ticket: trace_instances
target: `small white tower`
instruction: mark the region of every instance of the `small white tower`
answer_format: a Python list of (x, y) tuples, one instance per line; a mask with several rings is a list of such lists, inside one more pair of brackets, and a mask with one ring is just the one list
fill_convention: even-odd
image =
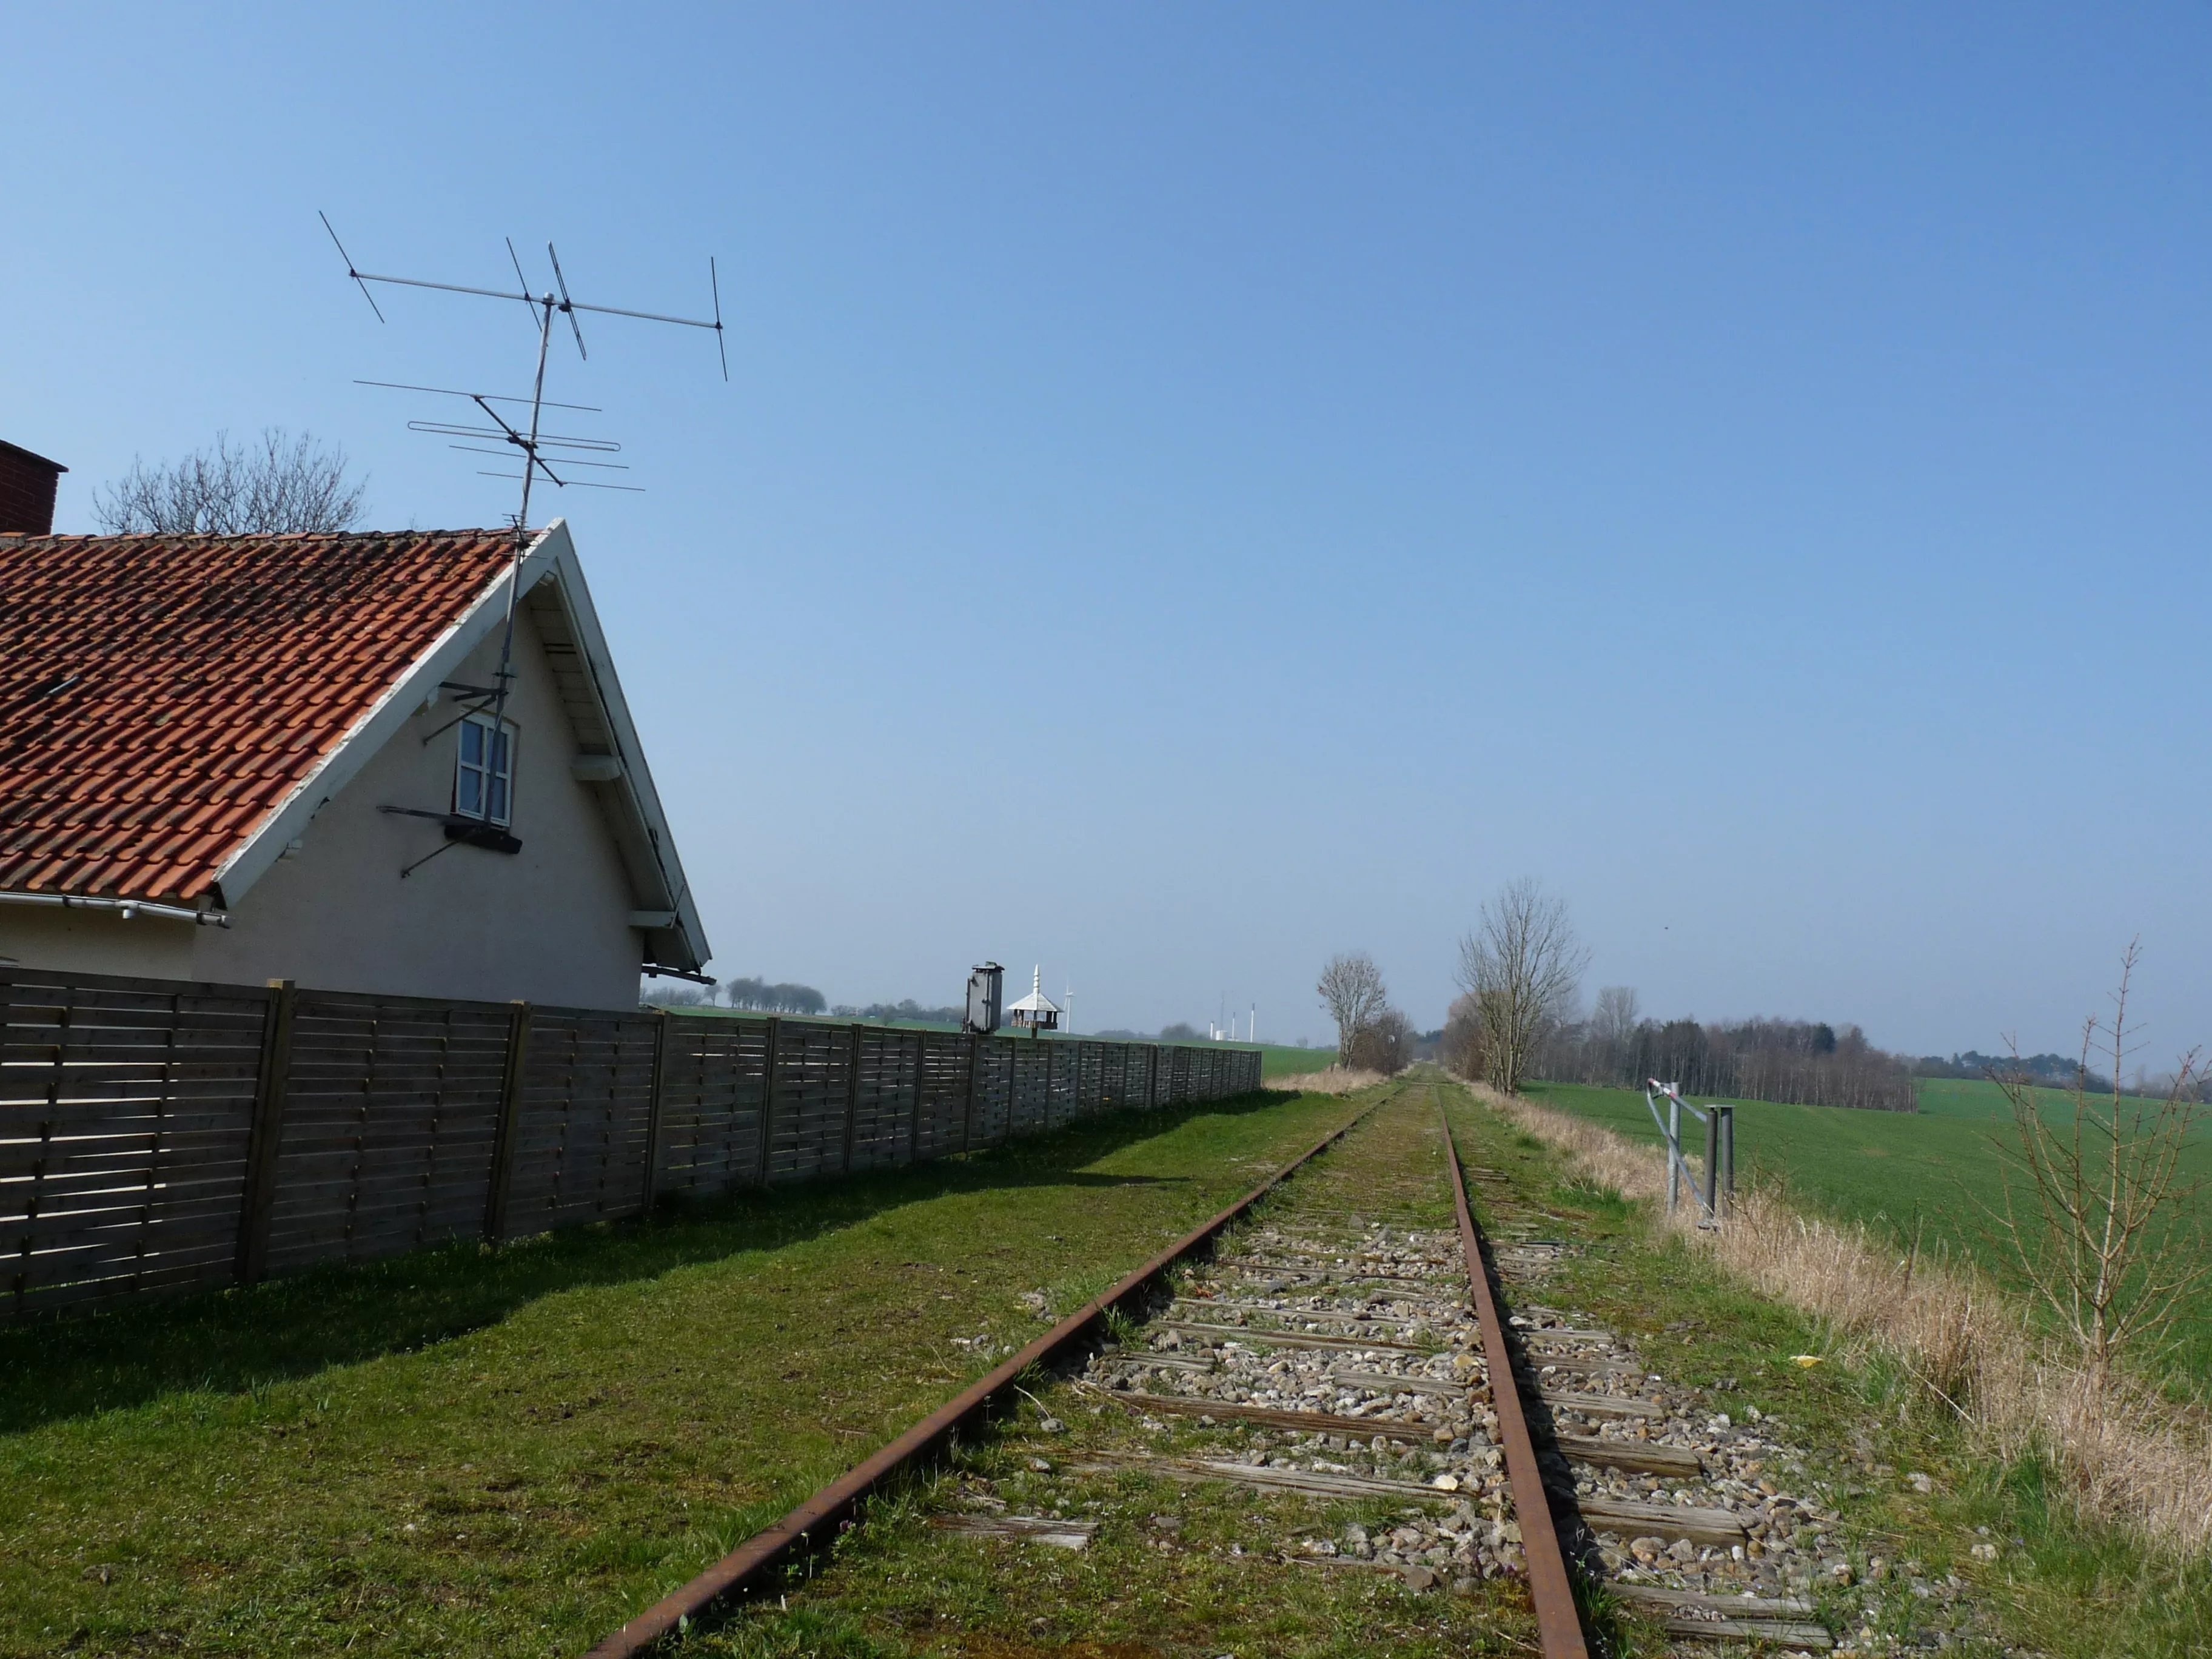
[(1010, 1022), (1013, 1026), (1030, 1028), (1034, 1035), (1046, 1030), (1057, 1029), (1062, 1011), (1042, 995), (1041, 986), (1041, 967), (1040, 963), (1033, 971), (1033, 987), (1030, 994), (1013, 1003), (1007, 1012)]

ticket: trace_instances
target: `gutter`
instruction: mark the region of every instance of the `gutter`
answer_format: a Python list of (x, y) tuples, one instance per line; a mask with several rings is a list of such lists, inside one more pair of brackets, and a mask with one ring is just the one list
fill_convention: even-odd
[(143, 916), (172, 921), (183, 921), (228, 928), (232, 925), (229, 913), (217, 909), (203, 910), (141, 900), (41, 892), (0, 891), (0, 902), (113, 912), (126, 921)]

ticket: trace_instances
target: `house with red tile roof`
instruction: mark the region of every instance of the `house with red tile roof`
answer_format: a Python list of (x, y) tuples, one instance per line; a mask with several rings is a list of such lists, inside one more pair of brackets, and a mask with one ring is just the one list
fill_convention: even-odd
[[(518, 562), (511, 531), (467, 531), (212, 538), (0, 534), (0, 964), (256, 985), (274, 977), (320, 988), (607, 1008), (635, 1006), (640, 971), (699, 972), (709, 949), (565, 522), (531, 533)], [(507, 695), (495, 696), (510, 624)]]

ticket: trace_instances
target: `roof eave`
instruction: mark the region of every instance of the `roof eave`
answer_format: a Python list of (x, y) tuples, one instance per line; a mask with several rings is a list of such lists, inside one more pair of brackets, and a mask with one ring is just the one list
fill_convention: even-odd
[(662, 893), (647, 896), (653, 907), (674, 912), (673, 927), (646, 930), (647, 960), (694, 973), (702, 970), (712, 951), (646, 759), (645, 752), (565, 522), (557, 520), (549, 532), (558, 583), (557, 592), (582, 655), (591, 687), (622, 766), (613, 784), (614, 799), (641, 836), (662, 884)]

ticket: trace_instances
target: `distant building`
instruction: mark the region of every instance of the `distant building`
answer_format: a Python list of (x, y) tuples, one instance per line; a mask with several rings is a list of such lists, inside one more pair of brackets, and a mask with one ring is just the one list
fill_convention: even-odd
[(1062, 1011), (1041, 993), (1041, 964), (1033, 972), (1032, 993), (1011, 1005), (1007, 1012), (1008, 1022), (1014, 1026), (1036, 1030), (1057, 1029)]
[(490, 699), (507, 622), (514, 538), (504, 530), (216, 538), (0, 535), (0, 960), (52, 969), (252, 984), (278, 976), (321, 988), (613, 1008), (635, 1006), (641, 968), (698, 971), (709, 950), (564, 522), (535, 533), (520, 563), (510, 695), (496, 719)]

